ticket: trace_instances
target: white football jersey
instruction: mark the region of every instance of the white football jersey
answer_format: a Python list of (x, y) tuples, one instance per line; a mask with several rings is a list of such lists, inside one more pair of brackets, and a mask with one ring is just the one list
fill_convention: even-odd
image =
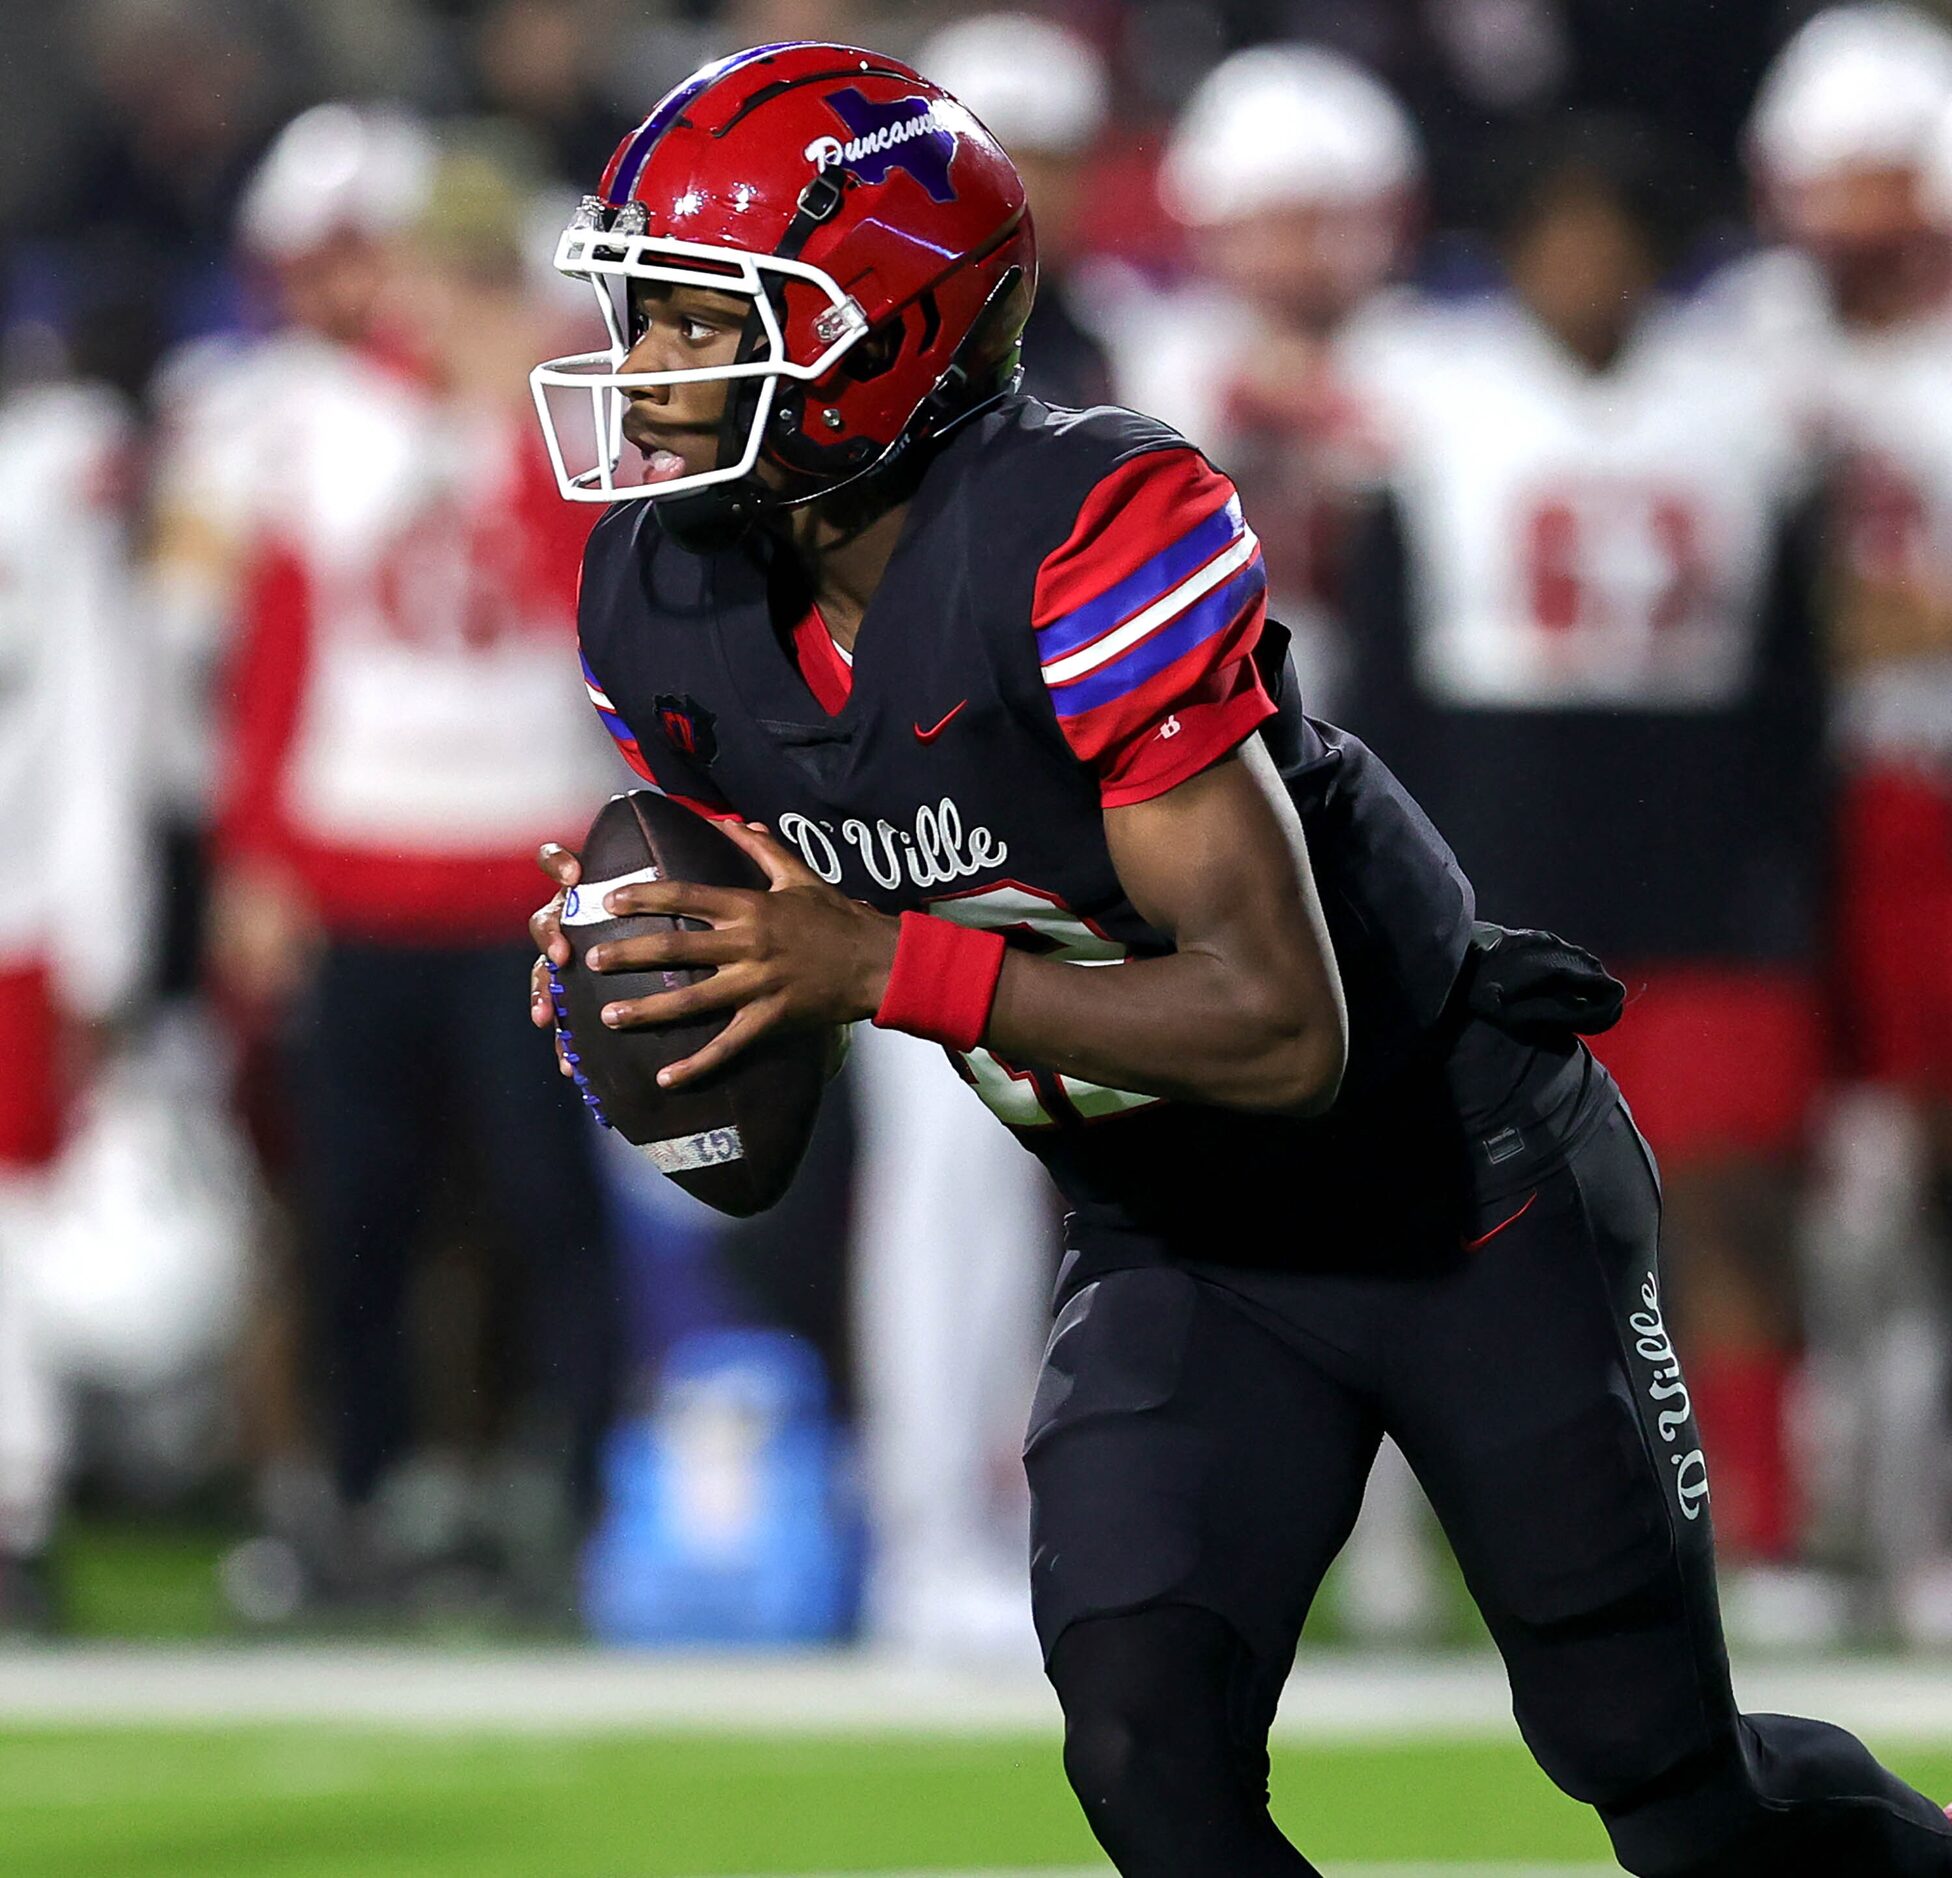
[(131, 425), (120, 402), (104, 390), (70, 385), (30, 389), (0, 402), (0, 962), (46, 962), (64, 1004), (83, 1016), (106, 1016), (135, 990), (154, 921), (144, 790), (142, 645), (132, 613), (123, 503)]
[[(1837, 481), (1835, 546), (1847, 562), (1870, 574), (1914, 579), (1952, 596), (1952, 314), (1942, 313), (1878, 333), (1841, 326), (1819, 272), (1804, 255), (1776, 248), (1727, 268), (1712, 286), (1713, 297), (1740, 327), (1748, 347), (1777, 373), (1789, 396), (1811, 413)], [(1952, 656), (1922, 655), (1849, 675), (1838, 684), (1833, 726), (1843, 749), (1866, 756), (1952, 758)]]
[(158, 418), (151, 479), (155, 547), (145, 571), (145, 604), (156, 633), (154, 715), (158, 785), (166, 802), (187, 819), (200, 820), (214, 784), (218, 741), (214, 696), (223, 666), (233, 651), (239, 585), (254, 548), (274, 526), (282, 445), (318, 381), (336, 372), (336, 353), (322, 341), (300, 331), (249, 339), (222, 337), (191, 342), (164, 360), (152, 392)]
[(1350, 337), (1346, 368), (1380, 410), (1412, 566), (1415, 673), (1433, 704), (1469, 709), (1712, 711), (1735, 708), (1755, 678), (1761, 592), (1782, 513), (1807, 474), (1808, 434), (1780, 394), (1779, 374), (1744, 351), (1734, 324), (1704, 308), (1664, 308), (1646, 320), (1610, 371), (1588, 373), (1516, 303), (1503, 297), (1447, 306), (1406, 300)]
[[(1325, 340), (1304, 384), (1289, 382), (1295, 401), (1290, 409), (1273, 408), (1262, 374), (1250, 373), (1255, 351), (1272, 345), (1253, 309), (1215, 288), (1193, 287), (1166, 294), (1128, 292), (1107, 318), (1121, 398), (1133, 408), (1160, 418), (1185, 435), (1235, 482), (1246, 513), (1262, 538), (1270, 584), (1269, 611), (1292, 631), (1302, 690), (1314, 710), (1331, 709), (1342, 666), (1338, 587), (1354, 502), (1373, 489), (1383, 461), (1366, 387), (1342, 370), (1342, 351), (1373, 316), (1371, 308), (1356, 312), (1341, 335)], [(1372, 310), (1394, 302), (1390, 289), (1374, 297)]]
[[(1869, 574), (1915, 580), (1952, 600), (1952, 315), (1944, 314), (1885, 333), (1843, 335), (1834, 349), (1829, 384), (1829, 418), (1843, 494), (1839, 547), (1849, 562)], [(1941, 653), (1882, 663), (1852, 675), (1841, 691), (1837, 729), (1846, 748), (1883, 757), (1952, 758), (1952, 654)]]
[(178, 511), (196, 513), (245, 565), (268, 551), (292, 556), (304, 578), (307, 638), (299, 716), (280, 782), (282, 816), (305, 841), (328, 848), (464, 856), (520, 851), (542, 832), (581, 825), (614, 780), (614, 763), (587, 710), (572, 653), (574, 559), (544, 568), (533, 551), (538, 534), (559, 534), (575, 515), (523, 463), (540, 451), (521, 412), (479, 414), (445, 403), (379, 361), (302, 336), (270, 341), (210, 376), (184, 408), (168, 488)]

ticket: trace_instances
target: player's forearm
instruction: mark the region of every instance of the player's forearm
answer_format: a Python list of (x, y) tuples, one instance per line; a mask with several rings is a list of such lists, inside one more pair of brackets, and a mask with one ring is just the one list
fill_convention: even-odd
[(1952, 599), (1935, 585), (1909, 580), (1882, 580), (1864, 577), (1843, 581), (1834, 608), (1833, 629), (1837, 659), (1846, 671), (1952, 650)]
[(1255, 970), (1196, 949), (1163, 958), (1089, 967), (1011, 952), (999, 981), (983, 1044), (1007, 1061), (1018, 1060), (1109, 1087), (1249, 1110), (1317, 1114), (1333, 1103), (1346, 1057), (1346, 1029), (1339, 998), (1318, 988), (1314, 996), (1270, 970)]

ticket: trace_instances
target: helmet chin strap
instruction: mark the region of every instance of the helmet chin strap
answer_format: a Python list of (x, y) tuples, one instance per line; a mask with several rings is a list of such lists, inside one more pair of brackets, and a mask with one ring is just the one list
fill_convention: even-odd
[[(967, 354), (985, 340), (988, 315), (1018, 289), (1023, 270), (1011, 267), (996, 283), (954, 358), (898, 436), (872, 460), (847, 475), (801, 495), (790, 495), (762, 481), (755, 471), (733, 481), (652, 502), (653, 513), (666, 534), (680, 547), (697, 554), (713, 554), (733, 548), (767, 517), (848, 494), (865, 498), (873, 481), (888, 476), (917, 445), (944, 438), (993, 407), (1017, 387), (1021, 377), (1020, 350), (1014, 346), (1001, 364), (985, 375), (994, 387), (983, 395), (974, 395), (976, 382)], [(742, 453), (752, 419), (751, 403), (765, 381), (736, 384), (719, 427), (718, 462)], [(742, 360), (761, 334), (756, 314), (750, 316), (738, 350)]]
[(738, 545), (760, 520), (767, 506), (759, 500), (759, 492), (748, 477), (735, 483), (714, 485), (686, 494), (652, 500), (653, 517), (665, 534), (679, 547), (698, 555), (718, 554)]

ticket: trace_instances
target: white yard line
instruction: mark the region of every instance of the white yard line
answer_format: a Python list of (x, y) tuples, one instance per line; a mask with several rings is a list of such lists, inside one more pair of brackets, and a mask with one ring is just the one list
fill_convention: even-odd
[[(1424, 1861), (1413, 1863), (1332, 1863), (1325, 1878), (1620, 1878), (1619, 1867), (1584, 1864), (1550, 1864), (1452, 1863), (1441, 1861)], [(806, 1878), (1110, 1878), (1109, 1866), (1067, 1869), (1040, 1868), (906, 1872), (902, 1873), (866, 1872), (811, 1874)]]
[[(200, 1649), (91, 1646), (0, 1651), (0, 1725), (307, 1723), (401, 1726), (435, 1731), (579, 1734), (658, 1729), (705, 1733), (929, 1733), (978, 1737), (1055, 1731), (1058, 1711), (1047, 1685), (1034, 1672), (941, 1670), (859, 1653), (831, 1652), (776, 1656), (637, 1655), (591, 1651), (460, 1653), (430, 1649), (269, 1647)], [(1286, 1692), (1275, 1734), (1285, 1740), (1516, 1739), (1501, 1669), (1490, 1657), (1405, 1658), (1328, 1652), (1305, 1656)], [(1862, 1661), (1759, 1666), (1738, 1676), (1740, 1696), (1753, 1709), (1823, 1716), (1877, 1739), (1952, 1742), (1952, 1665)]]

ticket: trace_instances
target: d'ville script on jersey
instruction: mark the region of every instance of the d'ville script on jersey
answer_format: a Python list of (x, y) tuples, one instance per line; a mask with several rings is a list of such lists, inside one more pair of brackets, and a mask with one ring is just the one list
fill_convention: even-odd
[(1705, 1456), (1699, 1445), (1683, 1449), (1690, 1436), (1691, 1401), (1666, 1324), (1656, 1276), (1649, 1271), (1640, 1288), (1641, 1310), (1629, 1314), (1628, 1325), (1635, 1335), (1635, 1351), (1652, 1373), (1647, 1392), (1654, 1404), (1672, 1403), (1658, 1410), (1658, 1434), (1668, 1450), (1668, 1461), (1676, 1469), (1675, 1486), (1678, 1509), (1689, 1522), (1696, 1520), (1710, 1495)]
[(837, 826), (792, 811), (779, 817), (779, 833), (798, 847), (808, 866), (827, 883), (839, 884), (844, 870), (844, 849), (856, 851), (870, 878), (884, 890), (896, 890), (906, 881), (925, 892), (1002, 865), (1008, 859), (1009, 847), (981, 825), (966, 830), (956, 801), (947, 796), (917, 809), (911, 829), (878, 818), (873, 824), (850, 817)]

